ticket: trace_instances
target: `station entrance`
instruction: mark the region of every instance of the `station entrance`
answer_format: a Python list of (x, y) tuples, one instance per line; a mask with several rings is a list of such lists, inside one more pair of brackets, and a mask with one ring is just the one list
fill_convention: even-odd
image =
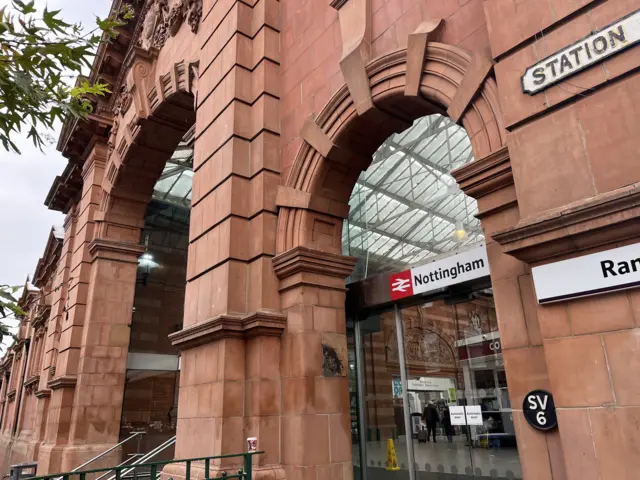
[(470, 143), (464, 129), (439, 114), (418, 119), (410, 129), (389, 138), (375, 154), (371, 166), (360, 176), (350, 200), (350, 214), (343, 227), (343, 253), (358, 258), (357, 266), (348, 281), (347, 310), (351, 420), (355, 479), (361, 480), (396, 479), (425, 480), (434, 478), (517, 479), (522, 477), (484, 237), (478, 218), (476, 201), (461, 192), (449, 172), (473, 160)]

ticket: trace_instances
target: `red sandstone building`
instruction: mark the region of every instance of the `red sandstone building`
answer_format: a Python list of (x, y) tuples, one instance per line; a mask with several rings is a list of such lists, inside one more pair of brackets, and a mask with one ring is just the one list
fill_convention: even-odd
[[(4, 466), (33, 459), (40, 473), (66, 472), (142, 430), (146, 432), (96, 462), (114, 466), (126, 455), (168, 445), (157, 458), (186, 458), (245, 451), (247, 437), (257, 437), (261, 451), (253, 477), (268, 480), (491, 478), (608, 480), (637, 478), (640, 467), (640, 289), (640, 137), (640, 46), (639, 0), (137, 0), (135, 17), (114, 41), (100, 46), (91, 80), (110, 83), (113, 95), (98, 99), (89, 121), (65, 123), (58, 147), (70, 161), (45, 198), (47, 207), (66, 213), (64, 227), (52, 230), (42, 258), (20, 301), (26, 311), (16, 343), (3, 359), (0, 427)], [(399, 471), (387, 471), (388, 441), (394, 442)], [(174, 466), (165, 471), (176, 479), (186, 472)]]

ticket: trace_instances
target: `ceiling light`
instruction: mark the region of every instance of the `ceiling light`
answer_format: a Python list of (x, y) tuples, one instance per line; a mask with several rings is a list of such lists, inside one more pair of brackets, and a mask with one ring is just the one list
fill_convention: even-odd
[(464, 241), (468, 238), (468, 234), (464, 227), (463, 223), (461, 221), (457, 221), (456, 224), (454, 233), (453, 237), (455, 241), (460, 242)]

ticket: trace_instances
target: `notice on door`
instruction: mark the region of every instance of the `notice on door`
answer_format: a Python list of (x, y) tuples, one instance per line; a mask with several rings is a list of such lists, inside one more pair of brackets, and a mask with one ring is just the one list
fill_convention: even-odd
[(532, 268), (532, 274), (538, 301), (540, 304), (593, 295), (640, 286), (640, 243), (609, 250)]
[(451, 423), (453, 425), (483, 425), (481, 407), (479, 406), (450, 406), (449, 411)]
[(478, 404), (475, 406), (469, 406), (465, 407), (466, 415), (467, 425), (474, 425), (479, 426), (483, 425), (483, 422), (481, 408)]
[(450, 406), (449, 409), (451, 425), (466, 425), (466, 419), (465, 410), (464, 406)]

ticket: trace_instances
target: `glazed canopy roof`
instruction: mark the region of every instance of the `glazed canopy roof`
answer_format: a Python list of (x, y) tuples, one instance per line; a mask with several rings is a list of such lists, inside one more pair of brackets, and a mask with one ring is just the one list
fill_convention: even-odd
[(179, 144), (171, 158), (165, 165), (163, 172), (154, 187), (153, 198), (160, 201), (185, 208), (190, 208), (191, 204), (192, 190), (193, 166), (193, 147), (191, 142), (184, 141)]
[(431, 115), (417, 120), (411, 128), (390, 137), (374, 154), (371, 166), (361, 174), (350, 199), (350, 216), (344, 223), (342, 243), (344, 253), (358, 257), (360, 261), (351, 279), (355, 281), (377, 273), (399, 271), (433, 256), (485, 240), (479, 221), (474, 215), (478, 212), (476, 201), (460, 191), (450, 172), (473, 160), (471, 143), (463, 127), (440, 115)]

